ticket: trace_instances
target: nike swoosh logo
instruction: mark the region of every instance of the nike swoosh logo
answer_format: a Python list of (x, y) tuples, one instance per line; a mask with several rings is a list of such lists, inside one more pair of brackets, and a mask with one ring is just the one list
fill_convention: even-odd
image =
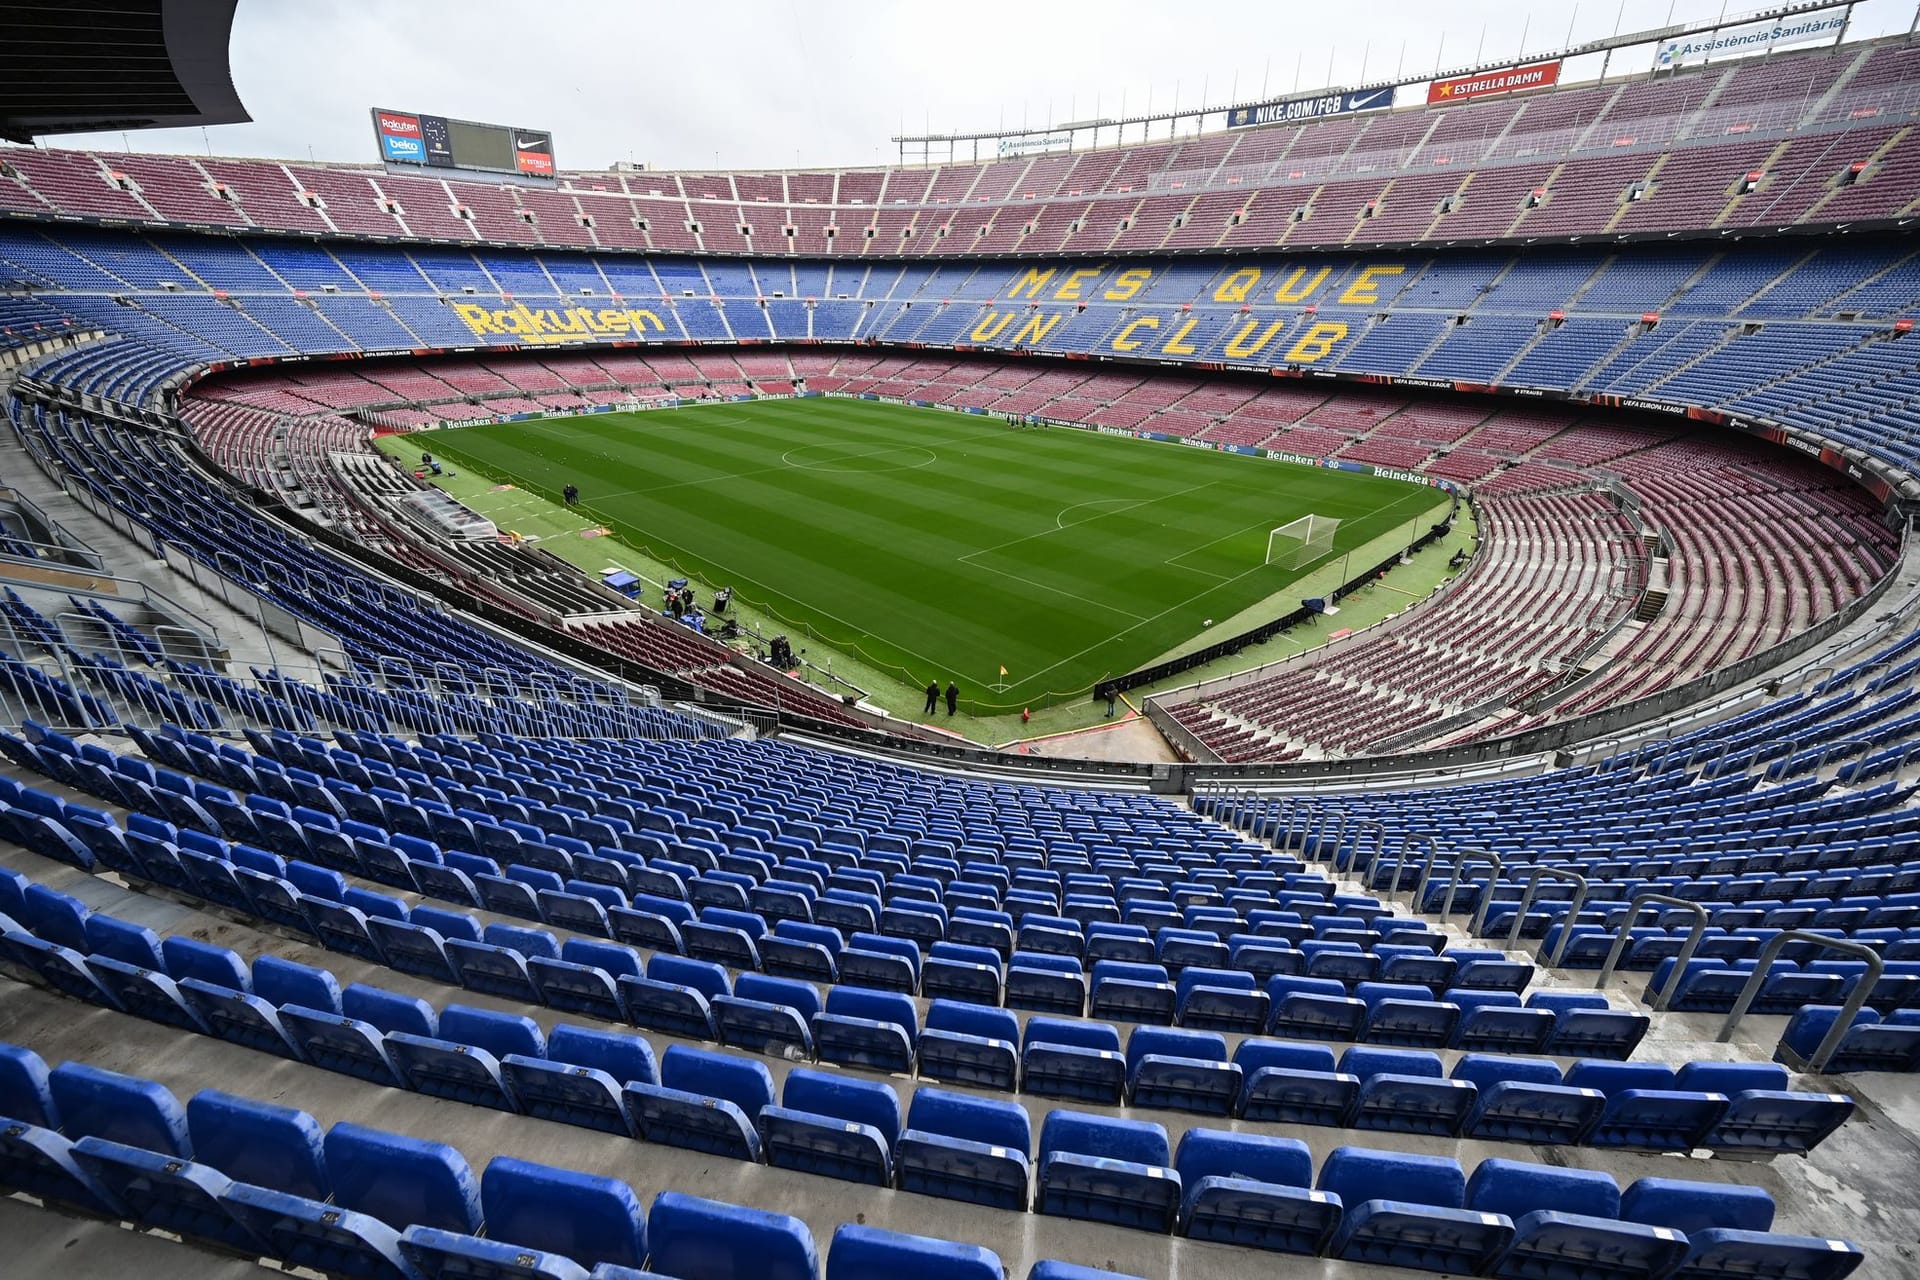
[(531, 140), (521, 139), (516, 139), (518, 149), (523, 150), (529, 150), (546, 146), (545, 139), (535, 139)]

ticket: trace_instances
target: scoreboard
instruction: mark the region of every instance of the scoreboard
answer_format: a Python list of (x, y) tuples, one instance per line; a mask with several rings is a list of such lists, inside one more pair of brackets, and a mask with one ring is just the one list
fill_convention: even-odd
[(382, 162), (554, 178), (556, 174), (552, 134), (545, 130), (517, 128), (452, 119), (439, 116), (373, 108), (372, 117)]

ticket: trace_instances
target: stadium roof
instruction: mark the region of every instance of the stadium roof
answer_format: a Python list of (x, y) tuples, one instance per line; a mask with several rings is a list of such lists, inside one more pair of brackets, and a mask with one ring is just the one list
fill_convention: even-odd
[(0, 0), (0, 137), (25, 144), (44, 134), (239, 123), (251, 120), (232, 86), (227, 50), (237, 0), (56, 0), (34, 4)]

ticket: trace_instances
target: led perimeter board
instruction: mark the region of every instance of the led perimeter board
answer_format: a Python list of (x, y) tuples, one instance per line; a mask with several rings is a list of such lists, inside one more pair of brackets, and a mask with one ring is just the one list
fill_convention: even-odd
[(552, 135), (549, 131), (478, 123), (431, 115), (375, 108), (371, 112), (381, 159), (384, 163), (517, 174), (546, 178), (556, 177)]

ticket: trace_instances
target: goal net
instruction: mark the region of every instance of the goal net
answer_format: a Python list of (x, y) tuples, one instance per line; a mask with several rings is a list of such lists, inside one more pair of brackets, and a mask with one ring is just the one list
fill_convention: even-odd
[(1301, 568), (1331, 553), (1339, 519), (1315, 514), (1309, 514), (1270, 531), (1265, 562), (1292, 569)]

